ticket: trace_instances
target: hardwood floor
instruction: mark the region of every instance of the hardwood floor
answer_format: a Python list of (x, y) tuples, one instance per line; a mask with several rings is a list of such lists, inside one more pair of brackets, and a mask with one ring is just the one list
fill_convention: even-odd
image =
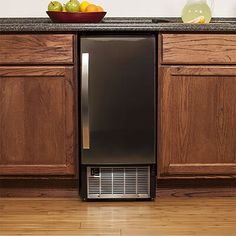
[(199, 195), (188, 197), (190, 195), (174, 195), (162, 194), (153, 202), (82, 202), (77, 198), (0, 198), (0, 236), (17, 235), (56, 235), (103, 236), (173, 236), (177, 235), (186, 236), (194, 235), (203, 236), (235, 236), (236, 228), (236, 196), (226, 197), (207, 197), (205, 196), (199, 197)]

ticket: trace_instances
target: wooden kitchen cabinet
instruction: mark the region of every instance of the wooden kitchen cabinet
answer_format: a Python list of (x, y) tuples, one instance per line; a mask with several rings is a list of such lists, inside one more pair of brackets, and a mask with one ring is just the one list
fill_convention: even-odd
[(170, 176), (202, 176), (215, 175), (230, 176), (236, 174), (236, 66), (172, 66), (166, 66), (164, 65), (160, 67), (158, 84), (159, 88), (158, 100), (159, 104), (159, 124), (158, 147), (159, 153), (158, 160), (158, 168), (159, 176), (167, 177)]
[(74, 70), (73, 66), (0, 66), (0, 171), (0, 175), (75, 175), (75, 130), (74, 93), (75, 89), (74, 80)]

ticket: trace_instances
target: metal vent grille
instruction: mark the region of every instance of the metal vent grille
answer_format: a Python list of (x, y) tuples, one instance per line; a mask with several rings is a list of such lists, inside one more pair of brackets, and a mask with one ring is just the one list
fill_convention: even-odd
[(89, 177), (89, 190), (90, 194), (98, 194), (96, 193), (100, 192), (100, 185), (99, 181), (100, 182), (99, 178), (97, 178)]
[(100, 185), (101, 190), (101, 194), (112, 194), (112, 168), (103, 168), (99, 169), (101, 170), (101, 187)]
[(110, 198), (150, 198), (150, 166), (144, 166), (142, 167), (87, 167), (87, 185), (88, 197), (89, 199)]

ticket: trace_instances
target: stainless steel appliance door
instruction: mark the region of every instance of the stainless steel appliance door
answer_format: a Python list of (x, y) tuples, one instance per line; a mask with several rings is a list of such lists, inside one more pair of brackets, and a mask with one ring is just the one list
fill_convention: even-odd
[(155, 81), (155, 37), (151, 35), (141, 36), (132, 36), (90, 36), (81, 38), (81, 92), (82, 98), (81, 105), (82, 125), (81, 123), (82, 133), (82, 152), (81, 159), (82, 164), (151, 164), (155, 163)]

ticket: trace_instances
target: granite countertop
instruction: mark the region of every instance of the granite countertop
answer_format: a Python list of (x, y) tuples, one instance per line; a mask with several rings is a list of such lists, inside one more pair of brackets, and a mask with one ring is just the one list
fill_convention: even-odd
[(214, 18), (210, 24), (182, 24), (180, 18), (171, 18), (167, 17), (165, 18), (155, 17), (151, 18), (139, 17), (126, 18), (122, 17), (107, 17), (100, 23), (95, 24), (61, 23), (54, 23), (48, 18), (0, 18), (0, 32), (36, 32), (34, 31), (43, 32), (50, 32), (55, 31), (59, 32), (72, 31), (82, 31), (80, 32), (89, 31), (148, 31), (152, 32), (159, 31), (177, 31), (184, 32), (182, 31), (215, 32), (236, 32), (236, 18)]

